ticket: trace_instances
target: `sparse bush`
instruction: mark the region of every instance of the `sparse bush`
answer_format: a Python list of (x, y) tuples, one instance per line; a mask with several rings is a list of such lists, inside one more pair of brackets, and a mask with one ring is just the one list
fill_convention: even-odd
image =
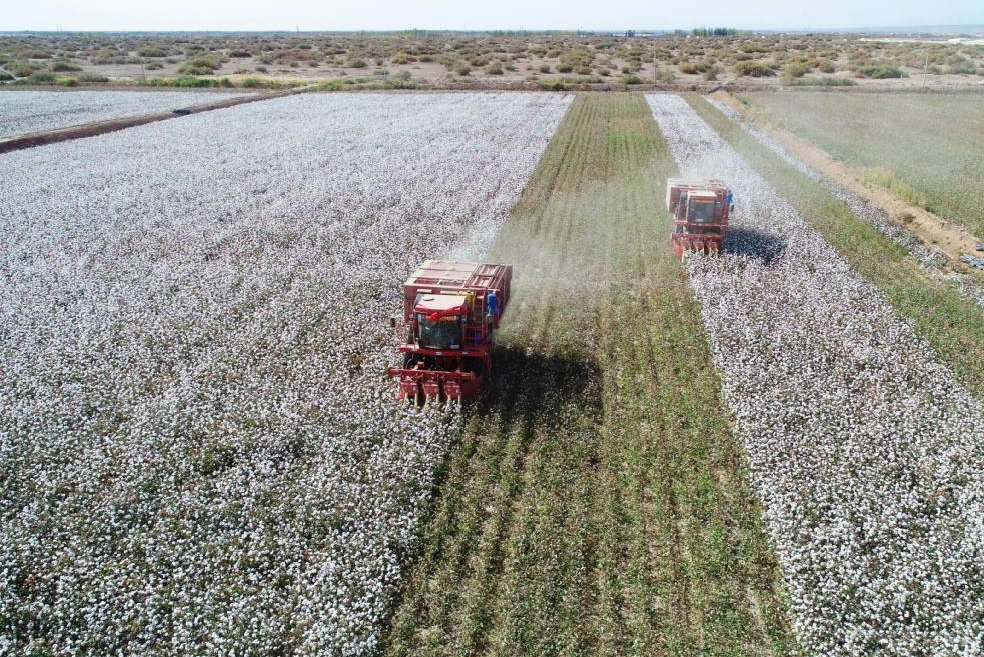
[(24, 78), (41, 69), (39, 65), (29, 62), (21, 60), (17, 60), (8, 64), (5, 68), (16, 78)]
[(904, 73), (899, 69), (893, 66), (883, 65), (867, 65), (856, 67), (854, 70), (858, 76), (873, 79), (882, 79), (899, 78), (904, 77)]
[(706, 70), (703, 75), (703, 79), (706, 81), (716, 81), (720, 72), (717, 66), (712, 66)]
[(252, 53), (246, 50), (237, 49), (229, 51), (229, 57), (234, 58), (248, 58), (252, 57)]
[(140, 64), (144, 61), (142, 58), (123, 55), (113, 55), (109, 56), (101, 56), (90, 59), (90, 62), (96, 65), (119, 65)]
[(148, 86), (174, 87), (183, 88), (189, 88), (210, 87), (219, 86), (218, 81), (214, 79), (197, 77), (189, 75), (183, 75), (175, 78), (152, 78), (147, 82)]
[(457, 66), (456, 66), (454, 70), (457, 75), (462, 77), (469, 76), (472, 70), (470, 66), (466, 64), (462, 64)]
[(54, 72), (67, 72), (82, 71), (81, 67), (71, 62), (64, 60), (56, 60), (51, 62), (50, 66), (50, 70)]
[(58, 81), (58, 77), (55, 73), (48, 71), (36, 71), (22, 80), (28, 84), (52, 84)]
[(637, 75), (631, 74), (621, 76), (622, 82), (627, 85), (637, 85), (642, 83), (642, 81)]
[(657, 71), (655, 75), (657, 82), (664, 84), (672, 84), (676, 82), (676, 75), (671, 69), (667, 68), (662, 68)]
[(817, 68), (821, 72), (830, 74), (836, 72), (837, 68), (835, 64), (829, 60), (825, 59), (820, 61)]
[(568, 73), (573, 72), (574, 66), (571, 62), (560, 62), (556, 67), (556, 71), (559, 73)]
[(774, 70), (768, 66), (762, 63), (753, 61), (742, 61), (735, 64), (734, 68), (735, 72), (738, 76), (758, 77), (768, 77), (776, 75)]
[(15, 80), (14, 76), (9, 73), (5, 71), (0, 71), (0, 82), (5, 82)]
[(142, 57), (149, 58), (163, 58), (168, 56), (168, 53), (163, 49), (155, 47), (143, 47), (137, 50), (137, 54)]
[(107, 76), (100, 74), (82, 73), (76, 76), (77, 80), (82, 83), (104, 83), (109, 82), (109, 78)]
[(150, 70), (158, 70), (163, 69), (163, 63), (157, 61), (153, 61), (145, 64), (145, 69)]
[(367, 67), (367, 63), (362, 59), (351, 59), (346, 63), (346, 67), (351, 68), (359, 69)]
[(944, 72), (948, 74), (965, 75), (971, 75), (975, 73), (976, 68), (972, 62), (958, 57), (959, 61), (954, 61), (946, 66)]
[(268, 70), (266, 66), (257, 66), (255, 67), (255, 71), (263, 73), (266, 73)]
[(783, 77), (787, 79), (791, 79), (803, 77), (807, 73), (810, 71), (810, 67), (806, 64), (802, 62), (790, 62), (785, 65), (783, 69)]
[(182, 75), (208, 75), (213, 73), (222, 65), (217, 60), (211, 57), (201, 56), (188, 60), (178, 67), (177, 72)]
[(489, 75), (503, 75), (504, 72), (501, 66), (497, 63), (492, 63), (485, 69), (485, 73)]
[(857, 82), (851, 78), (807, 76), (802, 78), (790, 80), (787, 83), (793, 86), (856, 86)]

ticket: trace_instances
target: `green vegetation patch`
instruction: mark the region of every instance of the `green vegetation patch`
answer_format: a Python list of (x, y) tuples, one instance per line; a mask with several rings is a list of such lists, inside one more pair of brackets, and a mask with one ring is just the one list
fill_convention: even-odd
[(755, 93), (744, 96), (757, 108), (764, 109), (770, 118), (801, 136), (815, 143), (836, 158), (862, 168), (882, 167), (893, 172), (894, 185), (904, 184), (925, 197), (927, 208), (947, 219), (963, 226), (984, 241), (984, 102), (979, 94), (894, 94)]

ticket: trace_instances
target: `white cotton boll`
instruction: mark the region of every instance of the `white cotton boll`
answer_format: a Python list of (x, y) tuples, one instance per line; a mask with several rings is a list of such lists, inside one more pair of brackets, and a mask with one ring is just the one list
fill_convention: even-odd
[[(285, 628), (302, 630), (291, 650), (299, 654), (357, 654), (372, 647), (432, 485), (434, 472), (459, 426), (456, 409), (405, 410), (383, 371), (397, 356), (387, 319), (401, 308), (403, 279), (422, 259), (451, 253), (466, 234), (491, 239), (507, 217), (572, 98), (553, 94), (297, 95), (0, 156), (0, 230), (9, 249), (0, 251), (0, 320), (5, 372), (0, 377), (0, 453), (11, 479), (0, 497), (0, 614), (13, 619), (38, 618), (49, 629), (44, 645), (68, 655), (99, 642), (113, 652), (139, 654), (161, 646), (181, 655), (206, 649), (228, 654), (284, 652)], [(11, 581), (32, 581), (32, 588), (4, 586)]]
[(737, 204), (733, 234), (721, 259), (691, 258), (687, 264), (727, 400), (748, 454), (751, 480), (763, 502), (768, 530), (782, 565), (793, 608), (795, 629), (804, 648), (816, 655), (858, 655), (878, 644), (889, 654), (978, 654), (984, 608), (979, 589), (984, 538), (979, 528), (984, 499), (984, 442), (968, 438), (982, 435), (984, 411), (879, 291), (859, 277), (815, 230), (678, 96), (648, 96), (656, 119), (684, 175), (721, 178), (734, 187)]

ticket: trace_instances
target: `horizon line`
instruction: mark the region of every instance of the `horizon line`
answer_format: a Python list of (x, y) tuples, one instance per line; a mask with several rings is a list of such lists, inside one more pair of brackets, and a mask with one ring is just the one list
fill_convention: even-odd
[(762, 32), (815, 32), (828, 33), (857, 32), (867, 30), (878, 31), (899, 30), (984, 28), (984, 23), (963, 23), (959, 24), (869, 25), (830, 27), (774, 27), (736, 28), (720, 25), (697, 25), (686, 27), (607, 28), (603, 27), (583, 28), (504, 28), (500, 27), (480, 28), (422, 28), (416, 27), (383, 29), (375, 28), (343, 29), (318, 29), (304, 30), (284, 28), (276, 29), (165, 29), (161, 30), (143, 29), (16, 29), (0, 28), (0, 35), (23, 34), (80, 34), (84, 33), (109, 34), (141, 33), (146, 34), (235, 34), (239, 33), (290, 34), (355, 34), (374, 33), (385, 34), (414, 32), (455, 34), (506, 33), (530, 34), (559, 33), (624, 33), (629, 31), (641, 33), (660, 33), (689, 32), (696, 29), (707, 29), (724, 28), (753, 33)]

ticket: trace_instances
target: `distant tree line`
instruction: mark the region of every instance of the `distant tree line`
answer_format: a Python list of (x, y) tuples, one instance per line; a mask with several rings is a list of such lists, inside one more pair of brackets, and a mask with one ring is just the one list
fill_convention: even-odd
[(691, 35), (700, 37), (711, 36), (736, 36), (740, 34), (739, 30), (735, 28), (719, 27), (715, 27), (713, 28), (695, 28), (691, 31)]

